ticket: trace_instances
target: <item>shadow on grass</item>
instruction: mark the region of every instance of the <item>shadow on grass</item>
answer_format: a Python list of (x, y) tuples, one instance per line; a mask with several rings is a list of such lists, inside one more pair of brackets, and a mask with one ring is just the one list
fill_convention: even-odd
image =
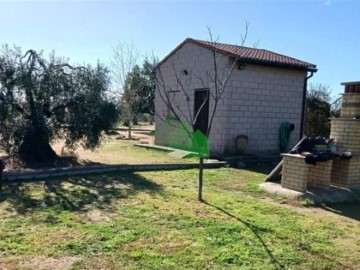
[(58, 156), (54, 161), (48, 162), (39, 162), (35, 160), (29, 159), (11, 158), (7, 156), (0, 156), (0, 159), (6, 164), (10, 165), (11, 171), (20, 171), (25, 169), (23, 168), (35, 170), (40, 169), (48, 169), (68, 167), (82, 167), (94, 165), (107, 165), (109, 164), (99, 162), (95, 162), (90, 160), (81, 160), (75, 156)]
[(259, 233), (262, 229), (257, 226), (242, 219), (217, 206), (210, 203), (206, 201), (203, 201), (203, 203), (216, 209), (230, 217), (240, 222), (248, 228), (254, 234), (265, 250), (272, 262), (276, 268), (277, 269), (285, 269), (283, 265), (279, 262), (268, 247), (261, 237)]
[(58, 156), (55, 161), (47, 163), (41, 162), (42, 163), (32, 160), (33, 159), (27, 160), (22, 160), (23, 162), (23, 167), (25, 168), (29, 168), (34, 170), (37, 169), (50, 169), (54, 168), (73, 167), (82, 167), (94, 165), (107, 165), (104, 163), (91, 161), (89, 160), (81, 160), (80, 161), (78, 157), (70, 156)]
[(327, 206), (322, 206), (323, 209), (339, 215), (347, 217), (355, 220), (360, 221), (360, 202), (356, 202), (352, 203), (347, 203), (329, 204), (325, 205)]
[(8, 202), (11, 208), (21, 214), (51, 207), (61, 210), (85, 212), (92, 207), (112, 211), (114, 200), (120, 201), (134, 195), (139, 192), (155, 193), (163, 191), (161, 186), (135, 173), (113, 173), (115, 174), (97, 175), (82, 177), (71, 177), (60, 179), (47, 180), (43, 182), (24, 183), (13, 183), (4, 185), (3, 190), (0, 194), (0, 204), (3, 202)]
[(246, 170), (267, 175), (274, 169), (276, 165), (275, 166), (272, 164), (263, 163), (261, 164), (256, 166), (252, 166), (246, 167)]

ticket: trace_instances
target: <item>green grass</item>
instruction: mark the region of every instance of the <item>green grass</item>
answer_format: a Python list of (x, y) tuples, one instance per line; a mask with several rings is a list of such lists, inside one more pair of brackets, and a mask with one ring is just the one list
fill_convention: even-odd
[(281, 203), (277, 197), (269, 197), (256, 187), (264, 179), (264, 173), (223, 168), (205, 171), (204, 196), (206, 203), (196, 202), (197, 170), (132, 173), (70, 178), (61, 180), (6, 185), (0, 196), (0, 269), (38, 269), (50, 259), (56, 262), (58, 269), (281, 269), (360, 269), (360, 226), (358, 221), (330, 213), (320, 209), (312, 209)]
[[(88, 150), (84, 150), (80, 148), (76, 150), (76, 154), (77, 152), (79, 157), (79, 162), (85, 164), (97, 163), (108, 164), (130, 164), (153, 163), (187, 163), (189, 162), (194, 163), (198, 162), (198, 158), (185, 158), (181, 159), (169, 156), (162, 151), (155, 150), (142, 148), (134, 146), (134, 143), (139, 143), (139, 141), (119, 140), (116, 139), (116, 136), (110, 136), (105, 139), (103, 143), (95, 152)], [(62, 145), (62, 144), (59, 144), (54, 147), (59, 155)]]

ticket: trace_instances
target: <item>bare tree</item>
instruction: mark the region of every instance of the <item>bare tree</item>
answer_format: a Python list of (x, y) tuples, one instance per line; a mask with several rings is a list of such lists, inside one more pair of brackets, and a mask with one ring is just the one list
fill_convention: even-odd
[[(133, 44), (129, 45), (123, 43), (119, 43), (113, 49), (114, 57), (112, 61), (112, 72), (114, 84), (113, 91), (113, 95), (118, 99), (120, 106), (121, 116), (128, 126), (128, 138), (131, 139), (132, 120), (137, 113), (145, 113), (154, 114), (154, 108), (155, 77), (152, 71), (158, 61), (155, 56), (149, 57), (144, 57), (140, 59), (140, 53), (135, 48)], [(140, 67), (140, 60), (142, 65)]]
[[(246, 40), (248, 31), (248, 23), (246, 23), (244, 35), (241, 36), (241, 43), (237, 50), (230, 57), (220, 52), (218, 38), (214, 38), (209, 27), (208, 30), (210, 39), (209, 39), (207, 48), (210, 50), (211, 62), (206, 71), (195, 74), (190, 70), (180, 70), (174, 63), (171, 68), (171, 72), (175, 77), (176, 83), (168, 82), (164, 75), (164, 72), (168, 74), (169, 70), (161, 65), (157, 66), (156, 71), (156, 93), (164, 105), (162, 109), (158, 108), (156, 112), (157, 117), (168, 124), (174, 127), (182, 127), (185, 132), (191, 141), (196, 144), (197, 151), (199, 155), (199, 171), (198, 200), (203, 202), (202, 190), (203, 192), (203, 178), (204, 160), (207, 156), (208, 146), (207, 138), (209, 138), (219, 103), (226, 92), (229, 80), (234, 70), (239, 64), (241, 60), (241, 50)], [(209, 119), (204, 136), (204, 140), (199, 142), (197, 135), (197, 121), (200, 114), (206, 103), (209, 103), (211, 107), (209, 114)], [(191, 94), (195, 88), (209, 89), (202, 103), (196, 112), (193, 112), (193, 107)], [(171, 114), (171, 120), (167, 117)], [(184, 73), (186, 76), (179, 76)], [(185, 105), (183, 101), (185, 97)]]
[(134, 115), (135, 105), (138, 101), (138, 93), (143, 85), (131, 85), (128, 80), (129, 76), (133, 69), (139, 62), (140, 55), (139, 51), (135, 48), (134, 44), (119, 43), (113, 47), (113, 58), (111, 62), (111, 68), (114, 84), (112, 93), (118, 100), (120, 104), (122, 117), (128, 124), (128, 139), (131, 139), (132, 119)]
[(111, 62), (112, 72), (113, 78), (115, 82), (115, 87), (114, 92), (117, 96), (121, 96), (122, 91), (123, 91), (128, 73), (130, 73), (134, 66), (137, 65), (140, 57), (140, 53), (136, 48), (133, 43), (129, 44), (118, 42), (119, 43), (112, 47), (113, 53), (113, 58)]

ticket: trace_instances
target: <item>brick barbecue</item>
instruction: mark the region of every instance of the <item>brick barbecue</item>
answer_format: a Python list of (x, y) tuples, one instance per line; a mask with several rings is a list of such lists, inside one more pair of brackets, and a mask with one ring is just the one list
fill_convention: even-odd
[(341, 84), (345, 86), (345, 92), (343, 95), (341, 114), (340, 118), (331, 118), (331, 138), (334, 138), (338, 146), (338, 152), (348, 151), (351, 152), (353, 157), (350, 160), (336, 159), (333, 162), (331, 180), (332, 184), (348, 188), (360, 188), (360, 82), (349, 82)]
[(360, 82), (349, 82), (341, 84), (345, 86), (345, 91), (342, 95), (343, 100), (342, 105), (341, 114), (339, 118), (331, 118), (331, 131), (330, 138), (334, 139), (337, 145), (337, 153), (341, 154), (344, 152), (351, 152), (353, 158), (347, 159), (337, 158), (333, 160), (325, 162), (318, 162), (316, 166), (310, 165), (304, 162), (305, 157), (300, 155), (288, 154), (283, 154), (283, 162), (282, 179), (281, 183), (282, 187), (299, 191), (305, 191), (309, 187), (318, 187), (327, 188), (331, 185), (339, 186), (352, 189), (356, 189), (360, 188)]

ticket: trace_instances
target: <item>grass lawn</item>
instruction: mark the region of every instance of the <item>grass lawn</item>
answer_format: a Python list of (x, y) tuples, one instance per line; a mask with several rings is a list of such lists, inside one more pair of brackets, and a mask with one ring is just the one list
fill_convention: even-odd
[[(134, 143), (139, 143), (138, 141), (120, 140), (115, 139), (115, 136), (111, 136), (104, 140), (104, 142), (95, 152), (88, 150), (84, 150), (80, 148), (75, 151), (79, 154), (79, 159), (86, 163), (90, 163), (95, 162), (107, 164), (128, 164), (151, 163), (175, 163), (194, 162), (198, 162), (197, 158), (192, 158), (180, 159), (169, 156), (164, 152), (160, 151), (142, 148), (134, 146)], [(55, 151), (60, 154), (62, 144), (54, 146)]]
[[(58, 167), (71, 166), (77, 166), (97, 164), (130, 164), (153, 163), (198, 163), (198, 158), (187, 158), (181, 159), (169, 156), (168, 156), (166, 152), (142, 148), (134, 146), (135, 143), (139, 143), (139, 141), (131, 140), (115, 139), (119, 135), (105, 136), (102, 145), (94, 151), (86, 150), (80, 147), (75, 151), (77, 158), (71, 159), (69, 163), (63, 162), (56, 164)], [(31, 166), (25, 166), (15, 163), (15, 166), (11, 166), (11, 162), (7, 162), (6, 171), (13, 171), (43, 168), (47, 168), (51, 165), (44, 166), (43, 164), (31, 164)], [(65, 142), (58, 141), (52, 145), (55, 152), (61, 157), (61, 152)], [(0, 158), (6, 154), (0, 152)], [(139, 135), (135, 133), (138, 136), (149, 136), (147, 135)]]
[(0, 269), (281, 269), (360, 269), (360, 227), (358, 219), (347, 217), (317, 208), (308, 208), (293, 204), (280, 197), (270, 197), (257, 189), (257, 184), (263, 180), (264, 174), (250, 171), (225, 168), (205, 171), (204, 196), (206, 203), (196, 202), (197, 170), (112, 174), (50, 181), (7, 185), (0, 195)]

